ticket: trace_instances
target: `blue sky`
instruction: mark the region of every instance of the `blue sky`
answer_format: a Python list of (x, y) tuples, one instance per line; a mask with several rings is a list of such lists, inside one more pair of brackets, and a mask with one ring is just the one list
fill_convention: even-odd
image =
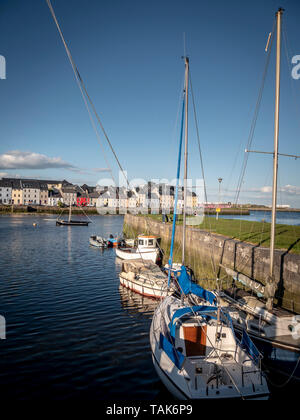
[[(171, 179), (175, 178), (179, 132), (177, 116), (184, 72), (183, 53), (183, 32), (186, 38), (186, 51), (189, 56), (208, 191), (208, 200), (215, 201), (218, 195), (218, 178), (222, 177), (222, 199), (229, 202), (233, 197), (241, 167), (266, 57), (264, 50), (268, 34), (272, 29), (275, 13), (279, 5), (285, 8), (284, 23), (288, 37), (288, 58), (300, 54), (299, 30), (300, 4), (297, 0), (236, 1), (155, 0), (151, 1), (91, 0), (52, 0), (52, 4), (71, 52), (118, 156), (130, 179)], [(96, 172), (95, 168), (106, 169), (107, 165), (91, 124), (64, 49), (46, 3), (42, 0), (0, 0), (0, 54), (6, 58), (6, 80), (0, 80), (1, 141), (0, 146), (0, 175), (35, 177), (58, 179), (65, 178), (73, 182), (94, 184), (101, 178), (108, 178), (110, 173)], [(280, 152), (299, 155), (300, 109), (300, 80), (292, 79), (283, 44), (280, 122)], [(250, 154), (240, 202), (269, 203), (272, 174), (272, 156)], [(254, 150), (272, 151), (274, 118), (274, 48), (253, 143)], [(300, 160), (281, 157), (279, 161), (279, 203), (300, 207)], [(192, 109), (190, 106), (189, 138), (190, 178), (201, 178), (200, 162), (197, 148)], [(117, 178), (118, 167), (110, 151), (105, 147), (108, 160)]]

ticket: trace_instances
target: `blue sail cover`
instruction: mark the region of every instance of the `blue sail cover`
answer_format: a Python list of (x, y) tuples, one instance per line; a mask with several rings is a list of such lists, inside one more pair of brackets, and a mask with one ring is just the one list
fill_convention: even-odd
[(216, 296), (211, 292), (192, 282), (188, 273), (185, 266), (182, 266), (180, 271), (176, 272), (177, 273), (175, 274), (180, 273), (180, 274), (177, 278), (181, 291), (185, 294), (193, 293), (203, 299), (207, 301), (211, 304), (214, 304), (216, 300)]
[(179, 369), (181, 369), (185, 359), (184, 355), (174, 347), (174, 346), (161, 332), (160, 334), (160, 346), (164, 351), (170, 359), (176, 366)]
[(261, 355), (257, 348), (245, 330), (243, 330), (242, 337), (240, 344), (243, 349), (245, 350), (254, 362), (256, 364), (258, 364), (259, 360), (261, 357)]
[(212, 306), (194, 306), (190, 307), (186, 307), (178, 309), (173, 315), (172, 319), (169, 325), (170, 333), (173, 338), (175, 338), (176, 323), (180, 318), (186, 314), (190, 313), (194, 314), (195, 313), (201, 313), (205, 314), (213, 312), (216, 312), (217, 308), (218, 307)]

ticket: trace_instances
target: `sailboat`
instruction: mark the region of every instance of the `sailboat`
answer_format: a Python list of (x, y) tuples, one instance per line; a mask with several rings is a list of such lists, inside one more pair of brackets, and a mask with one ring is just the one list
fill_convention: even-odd
[(168, 272), (168, 287), (171, 283), (176, 287), (176, 291), (162, 301), (158, 306), (153, 316), (150, 331), (150, 340), (153, 363), (158, 375), (166, 387), (178, 399), (231, 399), (235, 398), (250, 399), (267, 399), (269, 394), (267, 383), (260, 367), (260, 354), (244, 330), (241, 341), (237, 341), (230, 316), (224, 312), (218, 302), (218, 296), (214, 293), (206, 290), (191, 281), (191, 276), (184, 263), (185, 251), (186, 193), (184, 197), (182, 251), (182, 265), (173, 264), (173, 253), (175, 236), (178, 193), (183, 129), (183, 124), (185, 120), (185, 145), (184, 192), (187, 191), (188, 99), (189, 59), (185, 56), (185, 83), (182, 110), (182, 116), (174, 210), (170, 256), (167, 268)]
[(56, 225), (63, 226), (88, 226), (88, 225), (90, 222), (91, 221), (73, 220), (72, 219), (72, 211), (71, 200), (70, 200), (68, 220), (60, 219), (59, 217), (56, 221)]
[[(221, 292), (220, 295), (223, 305), (228, 305), (227, 312), (232, 316), (234, 329), (238, 332), (245, 328), (263, 355), (268, 368), (284, 375), (293, 380), (300, 380), (300, 317), (279, 307), (275, 307), (273, 303), (277, 287), (274, 274), (275, 231), (276, 225), (277, 186), (278, 158), (279, 116), (281, 42), (281, 28), (283, 11), (281, 7), (276, 14), (276, 27), (277, 31), (276, 48), (276, 72), (275, 105), (274, 141), (273, 164), (272, 218), (271, 223), (270, 258), (270, 267), (269, 276), (265, 285), (227, 267), (223, 267), (227, 273), (235, 280), (240, 282), (249, 287), (260, 297), (265, 297), (266, 301), (257, 298), (242, 290), (227, 292)], [(298, 157), (291, 155), (286, 156)]]

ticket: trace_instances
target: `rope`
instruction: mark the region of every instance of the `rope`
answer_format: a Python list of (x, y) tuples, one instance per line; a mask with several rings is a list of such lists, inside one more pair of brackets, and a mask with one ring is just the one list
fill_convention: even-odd
[[(257, 120), (263, 93), (265, 82), (267, 72), (270, 60), (270, 58), (273, 42), (273, 36), (276, 22), (274, 21), (271, 38), (270, 45), (268, 52), (264, 70), (261, 84), (257, 101), (253, 118), (248, 139), (247, 144), (248, 151), (251, 147), (254, 135)], [(248, 160), (248, 153), (245, 153), (241, 171), (238, 181), (236, 194), (234, 200), (236, 206), (239, 198), (241, 187), (243, 182), (246, 169)]]
[(85, 96), (83, 90), (82, 85), (83, 83), (78, 71), (66, 42), (63, 35), (62, 31), (58, 22), (50, 0), (46, 0), (48, 6), (59, 33), (64, 46), (72, 68), (75, 76), (76, 82), (79, 88), (85, 105), (88, 112), (91, 123), (96, 135), (104, 156), (105, 162), (108, 167), (116, 186), (117, 184), (115, 179), (111, 168), (106, 157), (105, 151), (103, 146), (101, 140), (99, 133), (95, 124)]
[[(299, 357), (292, 372), (286, 381), (280, 384), (277, 384), (270, 380), (269, 376), (266, 375), (269, 383), (273, 386), (278, 388), (282, 388), (286, 386), (291, 380), (293, 377), (300, 362), (300, 355)], [(264, 367), (268, 367), (265, 365), (264, 363)]]
[[(199, 131), (195, 105), (194, 94), (192, 84), (191, 76), (191, 72), (189, 72), (190, 83), (192, 96), (192, 100), (194, 116), (196, 130), (198, 147), (200, 159), (202, 175), (203, 179), (205, 200), (206, 204), (208, 201), (207, 196), (207, 192), (205, 180), (204, 167), (201, 148), (200, 141)], [(213, 248), (212, 240), (210, 240), (210, 242), (211, 263), (214, 274), (216, 275), (216, 268), (213, 256), (214, 255)], [(209, 234), (211, 237), (211, 232), (212, 230), (210, 217), (209, 219)]]
[(95, 108), (94, 104), (89, 96), (81, 76), (80, 75), (78, 70), (76, 69), (79, 78), (85, 93), (91, 105), (95, 115), (101, 128), (106, 139), (112, 152), (123, 175), (126, 181), (128, 188), (130, 187), (128, 179), (121, 165), (119, 160), (113, 147), (103, 126), (99, 116)]

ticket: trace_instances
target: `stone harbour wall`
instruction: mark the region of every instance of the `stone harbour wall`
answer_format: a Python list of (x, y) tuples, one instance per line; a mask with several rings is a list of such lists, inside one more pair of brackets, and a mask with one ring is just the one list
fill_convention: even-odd
[[(204, 273), (200, 271), (202, 266), (211, 267), (215, 267), (214, 271), (211, 270), (211, 276), (216, 272), (219, 278), (224, 278), (225, 271), (220, 266), (220, 264), (227, 267), (240, 272), (264, 284), (265, 284), (269, 273), (269, 266), (270, 262), (269, 249), (229, 238), (224, 236), (187, 226), (186, 229), (186, 263), (192, 267), (198, 280)], [(284, 250), (276, 250), (274, 261), (274, 273), (277, 284), (277, 301), (279, 305), (296, 312), (300, 314), (300, 255), (296, 254), (291, 254)], [(136, 234), (145, 233), (156, 235), (162, 238), (162, 245), (164, 249), (168, 248), (171, 240), (172, 228), (171, 224), (156, 221), (148, 217), (126, 214), (124, 220), (124, 229), (131, 230)], [(175, 246), (180, 247), (182, 235), (182, 226), (178, 225), (176, 229), (175, 242)]]

